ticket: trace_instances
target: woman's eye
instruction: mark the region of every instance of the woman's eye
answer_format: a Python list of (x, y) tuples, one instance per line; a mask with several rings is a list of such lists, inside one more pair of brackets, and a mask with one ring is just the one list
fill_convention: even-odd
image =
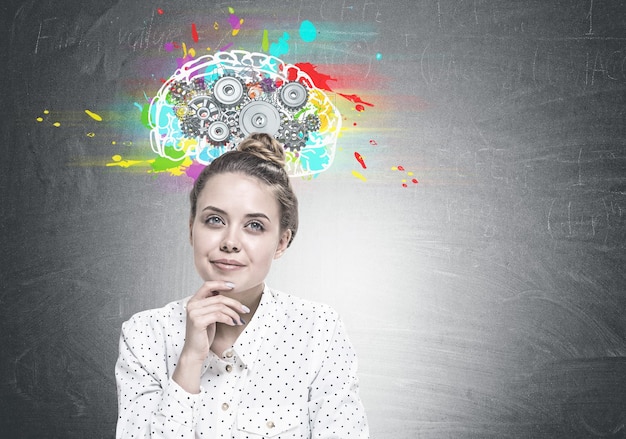
[(249, 228), (254, 231), (263, 231), (265, 228), (263, 224), (257, 221), (253, 221), (248, 224), (248, 226)]
[(220, 217), (216, 216), (210, 216), (206, 218), (204, 222), (208, 225), (219, 225), (223, 224), (223, 222)]

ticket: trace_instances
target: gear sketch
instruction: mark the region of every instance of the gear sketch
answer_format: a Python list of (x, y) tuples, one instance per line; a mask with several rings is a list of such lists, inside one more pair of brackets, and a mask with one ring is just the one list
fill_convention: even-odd
[(180, 67), (163, 85), (152, 102), (150, 109), (151, 145), (154, 152), (170, 159), (183, 155), (201, 164), (207, 164), (220, 155), (234, 148), (246, 136), (255, 132), (263, 132), (273, 136), (284, 145), (287, 158), (286, 170), (290, 176), (306, 176), (325, 171), (332, 163), (341, 126), (341, 115), (325, 93), (316, 87), (309, 75), (294, 65), (285, 63), (278, 58), (265, 54), (236, 50), (199, 57)]

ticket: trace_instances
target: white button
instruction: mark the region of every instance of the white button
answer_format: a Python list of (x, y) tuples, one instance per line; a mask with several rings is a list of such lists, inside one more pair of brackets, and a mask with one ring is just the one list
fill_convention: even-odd
[(268, 421), (267, 424), (266, 424), (269, 429), (271, 429), (275, 427), (275, 423), (272, 421)]
[(225, 350), (224, 356), (227, 358), (232, 358), (234, 354), (232, 350), (227, 350), (226, 352)]
[(227, 411), (229, 408), (229, 404), (227, 403), (223, 403), (221, 408), (222, 408), (223, 411)]
[(228, 373), (232, 372), (233, 368), (233, 366), (229, 364), (229, 365), (226, 366), (225, 369)]

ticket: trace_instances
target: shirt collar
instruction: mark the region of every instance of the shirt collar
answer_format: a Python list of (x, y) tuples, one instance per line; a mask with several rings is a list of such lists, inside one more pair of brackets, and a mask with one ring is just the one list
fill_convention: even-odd
[(276, 333), (282, 324), (279, 319), (278, 304), (273, 293), (269, 287), (265, 286), (261, 298), (259, 305), (253, 317), (244, 331), (238, 338), (234, 344), (233, 349), (244, 365), (251, 369), (258, 356), (262, 343)]

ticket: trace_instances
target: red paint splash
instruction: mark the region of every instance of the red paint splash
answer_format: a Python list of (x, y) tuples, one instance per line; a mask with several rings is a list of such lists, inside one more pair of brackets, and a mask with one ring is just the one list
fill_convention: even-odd
[[(331, 76), (318, 71), (318, 67), (308, 62), (296, 63), (294, 66), (308, 75), (312, 80), (315, 87), (328, 92), (335, 92), (329, 84), (330, 81), (337, 81), (337, 79)], [(363, 101), (358, 95), (350, 95), (338, 93), (338, 95), (356, 104), (361, 104), (367, 106), (372, 107), (375, 105)], [(294, 69), (290, 69), (286, 72), (283, 72), (290, 81), (296, 80), (298, 71)]]
[(403, 171), (405, 170), (403, 166), (397, 166), (397, 168), (399, 171)]
[[(294, 65), (309, 75), (317, 88), (327, 91), (334, 92), (328, 83), (330, 81), (336, 81), (336, 79), (326, 74), (321, 73), (317, 71), (317, 66), (307, 62), (308, 63), (298, 63)], [(290, 69), (287, 73), (288, 79), (292, 81), (296, 79), (297, 71)]]
[(157, 12), (159, 15), (163, 15), (164, 14), (164, 10), (161, 8), (159, 8), (158, 7)]
[(355, 152), (354, 155), (356, 160), (359, 162), (363, 169), (365, 169), (367, 168), (363, 158), (361, 154), (357, 152)]
[(199, 39), (199, 38), (196, 25), (195, 23), (192, 23), (191, 27), (192, 37), (194, 42), (198, 43)]
[(363, 105), (359, 104), (358, 103), (355, 107), (356, 111), (358, 112), (362, 112), (366, 109), (365, 108)]
[(372, 139), (369, 141), (370, 145), (375, 146), (377, 146), (378, 145), (376, 141)]
[(352, 102), (356, 104), (362, 104), (371, 107), (375, 106), (374, 105), (370, 103), (363, 101), (359, 96), (355, 95), (348, 95), (339, 93), (339, 95)]

